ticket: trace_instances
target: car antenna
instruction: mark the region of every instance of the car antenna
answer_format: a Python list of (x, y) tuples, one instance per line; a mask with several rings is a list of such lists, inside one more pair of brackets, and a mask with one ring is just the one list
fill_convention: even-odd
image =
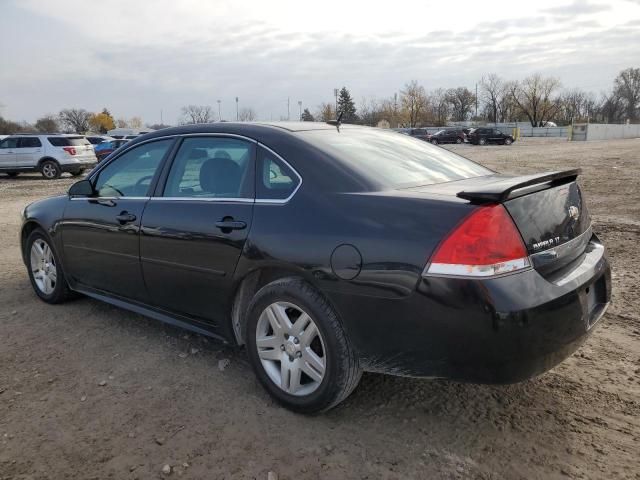
[(336, 126), (338, 133), (340, 130), (341, 121), (343, 116), (343, 113), (345, 112), (341, 111), (338, 116), (336, 120), (330, 120), (326, 122), (327, 124)]

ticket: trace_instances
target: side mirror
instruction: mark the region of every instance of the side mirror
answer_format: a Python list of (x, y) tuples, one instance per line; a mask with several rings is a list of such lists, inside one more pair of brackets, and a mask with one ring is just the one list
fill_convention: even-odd
[(74, 183), (68, 190), (68, 195), (71, 196), (89, 197), (94, 195), (95, 191), (90, 181), (86, 179)]

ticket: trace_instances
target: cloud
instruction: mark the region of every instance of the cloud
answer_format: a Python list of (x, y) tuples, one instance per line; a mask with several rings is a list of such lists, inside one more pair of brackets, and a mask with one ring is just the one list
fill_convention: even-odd
[(611, 9), (610, 5), (600, 3), (596, 4), (587, 1), (575, 0), (573, 3), (545, 9), (542, 11), (550, 14), (565, 17), (574, 17), (580, 15), (592, 14), (607, 11)]
[[(215, 104), (220, 98), (224, 117), (235, 118), (235, 96), (239, 96), (241, 106), (252, 106), (262, 119), (277, 119), (287, 114), (287, 97), (296, 108), (298, 99), (313, 111), (320, 102), (332, 100), (333, 88), (346, 85), (358, 100), (365, 96), (387, 97), (400, 89), (408, 80), (415, 79), (430, 89), (439, 87), (472, 86), (485, 74), (493, 71), (507, 78), (521, 78), (534, 71), (561, 76), (565, 85), (599, 90), (610, 84), (619, 69), (640, 63), (640, 52), (627, 46), (638, 42), (640, 11), (623, 0), (604, 12), (601, 4), (579, 3), (575, 16), (564, 13), (576, 4), (554, 7), (552, 1), (544, 0), (525, 17), (513, 13), (511, 8), (490, 8), (487, 15), (464, 8), (454, 21), (432, 8), (420, 7), (421, 1), (399, 12), (369, 8), (372, 18), (352, 17), (353, 29), (340, 29), (332, 22), (312, 18), (316, 10), (306, 13), (307, 22), (297, 23), (295, 15), (281, 19), (283, 5), (273, 6), (274, 14), (259, 3), (236, 10), (228, 3), (162, 0), (134, 3), (126, 9), (124, 0), (113, 0), (108, 15), (99, 13), (94, 5), (80, 0), (58, 0), (55, 6), (41, 0), (23, 0), (11, 2), (0, 20), (0, 44), (12, 45), (3, 55), (4, 68), (0, 69), (0, 102), (6, 105), (5, 116), (33, 121), (40, 115), (73, 106), (96, 110), (106, 106), (117, 116), (142, 116), (147, 122), (157, 122), (162, 108), (165, 121), (176, 122), (182, 104)], [(69, 11), (82, 11), (81, 17), (62, 14)], [(407, 11), (413, 11), (419, 22), (407, 17)], [(594, 19), (587, 14), (596, 12), (607, 13)], [(299, 4), (290, 1), (283, 6), (294, 8)], [(81, 21), (83, 14), (92, 22)]]

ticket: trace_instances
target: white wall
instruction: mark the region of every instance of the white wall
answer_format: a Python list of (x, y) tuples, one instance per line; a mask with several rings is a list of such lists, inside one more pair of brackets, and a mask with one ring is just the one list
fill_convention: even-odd
[(640, 138), (640, 124), (587, 124), (587, 133), (586, 140), (592, 140), (618, 139), (635, 138)]

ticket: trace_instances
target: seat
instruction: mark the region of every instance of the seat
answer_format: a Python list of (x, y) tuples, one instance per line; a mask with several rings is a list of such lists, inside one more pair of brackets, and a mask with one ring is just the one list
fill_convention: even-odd
[(214, 157), (207, 160), (203, 163), (200, 169), (199, 180), (202, 191), (210, 194), (216, 197), (223, 197), (236, 198), (240, 196), (240, 192), (242, 173), (241, 169), (237, 163), (233, 161), (227, 152), (219, 151)]

